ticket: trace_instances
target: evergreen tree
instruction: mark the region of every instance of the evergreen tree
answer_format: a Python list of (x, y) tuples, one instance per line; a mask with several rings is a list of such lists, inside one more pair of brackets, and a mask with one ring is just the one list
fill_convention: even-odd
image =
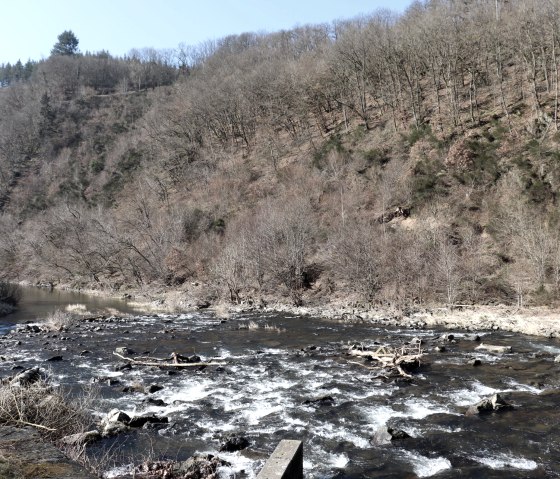
[(78, 51), (78, 47), (79, 41), (75, 35), (71, 30), (67, 30), (62, 33), (58, 36), (58, 41), (53, 47), (51, 51), (51, 55), (75, 55)]

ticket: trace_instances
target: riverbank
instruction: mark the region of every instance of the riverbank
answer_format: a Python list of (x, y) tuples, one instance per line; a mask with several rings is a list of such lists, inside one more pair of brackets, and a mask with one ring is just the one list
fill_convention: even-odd
[[(369, 308), (362, 306), (351, 298), (345, 299), (309, 298), (303, 306), (295, 306), (289, 303), (287, 298), (280, 298), (265, 296), (257, 301), (250, 300), (238, 305), (215, 299), (215, 294), (208, 294), (216, 288), (199, 282), (189, 284), (188, 289), (149, 288), (116, 293), (108, 290), (80, 289), (81, 293), (113, 299), (125, 300), (131, 308), (141, 313), (180, 313), (208, 309), (220, 317), (242, 312), (282, 312), (300, 316), (309, 315), (347, 322), (352, 321), (365, 321), (373, 324), (415, 329), (438, 328), (472, 331), (483, 330), (506, 331), (542, 337), (560, 338), (560, 308), (536, 307), (517, 308), (506, 305), (464, 305), (452, 308), (434, 305), (428, 306), (399, 308), (395, 307), (377, 307)], [(61, 289), (75, 291), (77, 290), (59, 285)]]

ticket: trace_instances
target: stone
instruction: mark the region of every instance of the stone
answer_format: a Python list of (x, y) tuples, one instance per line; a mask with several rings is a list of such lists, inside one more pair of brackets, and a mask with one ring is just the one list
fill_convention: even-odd
[(117, 435), (127, 431), (129, 429), (127, 425), (119, 422), (115, 422), (111, 423), (108, 423), (103, 426), (103, 429), (101, 433), (103, 437), (107, 437)]
[(34, 383), (40, 381), (38, 380), (44, 379), (44, 375), (39, 368), (32, 368), (23, 371), (15, 376), (10, 382), (10, 385), (15, 385), (26, 386)]
[(78, 433), (63, 437), (61, 440), (61, 442), (67, 445), (78, 445), (87, 444), (98, 440), (102, 437), (100, 432), (96, 430), (91, 430), (93, 431), (89, 431), (82, 433)]
[(146, 388), (146, 393), (151, 394), (159, 391), (164, 389), (164, 387), (160, 385), (154, 384), (152, 384)]
[(166, 404), (162, 399), (158, 399), (148, 398), (144, 401), (145, 404), (150, 405), (161, 407), (163, 407), (167, 406), (167, 402)]
[(117, 372), (123, 371), (130, 370), (132, 369), (132, 365), (129, 363), (121, 363), (116, 365), (115, 365), (113, 369)]
[(219, 450), (221, 452), (234, 452), (242, 450), (247, 448), (250, 444), (249, 440), (245, 436), (235, 434), (231, 434), (231, 435), (227, 437), (225, 441), (221, 446)]
[(231, 466), (228, 462), (210, 454), (199, 454), (192, 457), (187, 460), (177, 464), (174, 470), (180, 477), (187, 477), (190, 479), (204, 479), (217, 477), (218, 467)]
[(115, 422), (127, 424), (129, 423), (131, 419), (129, 415), (124, 412), (117, 409), (112, 409), (107, 415), (104, 420), (105, 423), (115, 423)]
[(377, 445), (386, 445), (399, 440), (410, 438), (409, 434), (402, 430), (393, 428), (386, 425), (382, 425), (384, 426), (379, 427), (372, 438), (370, 439), (370, 443)]
[(127, 347), (117, 347), (115, 350), (116, 353), (121, 355), (124, 356), (129, 356), (134, 355), (137, 353), (135, 351)]
[(56, 355), (46, 360), (46, 362), (58, 362), (63, 361), (63, 357), (60, 355)]
[(319, 398), (313, 399), (308, 399), (303, 402), (304, 405), (327, 406), (333, 406), (335, 402), (333, 397), (331, 396), (324, 396)]
[(148, 416), (135, 416), (128, 422), (128, 426), (132, 428), (142, 428), (146, 423), (155, 424), (165, 424), (169, 422), (168, 417), (158, 417), (154, 415), (150, 415)]
[(496, 412), (510, 410), (514, 407), (503, 400), (499, 394), (495, 394), (489, 398), (486, 398), (471, 406), (467, 409), (466, 414), (468, 416), (472, 416), (484, 414), (488, 414), (492, 412)]

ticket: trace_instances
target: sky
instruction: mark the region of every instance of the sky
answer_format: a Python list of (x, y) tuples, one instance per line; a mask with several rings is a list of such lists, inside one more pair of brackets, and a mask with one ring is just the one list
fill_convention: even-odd
[(28, 59), (37, 60), (48, 57), (58, 35), (66, 30), (72, 30), (79, 40), (80, 52), (95, 52), (106, 50), (116, 56), (122, 56), (134, 48), (152, 47), (158, 49), (177, 48), (178, 44), (197, 45), (205, 41), (243, 32), (272, 32), (301, 25), (330, 22), (337, 19), (346, 19), (372, 12), (380, 8), (387, 8), (397, 12), (403, 12), (412, 0), (158, 0), (0, 0), (0, 16), (2, 23), (0, 30), (0, 63), (14, 63), (19, 59), (25, 63)]

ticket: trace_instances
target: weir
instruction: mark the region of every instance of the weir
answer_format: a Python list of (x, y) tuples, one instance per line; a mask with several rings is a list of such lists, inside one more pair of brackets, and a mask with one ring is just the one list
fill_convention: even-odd
[(282, 440), (278, 445), (258, 475), (256, 479), (303, 479), (303, 442), (296, 440)]

